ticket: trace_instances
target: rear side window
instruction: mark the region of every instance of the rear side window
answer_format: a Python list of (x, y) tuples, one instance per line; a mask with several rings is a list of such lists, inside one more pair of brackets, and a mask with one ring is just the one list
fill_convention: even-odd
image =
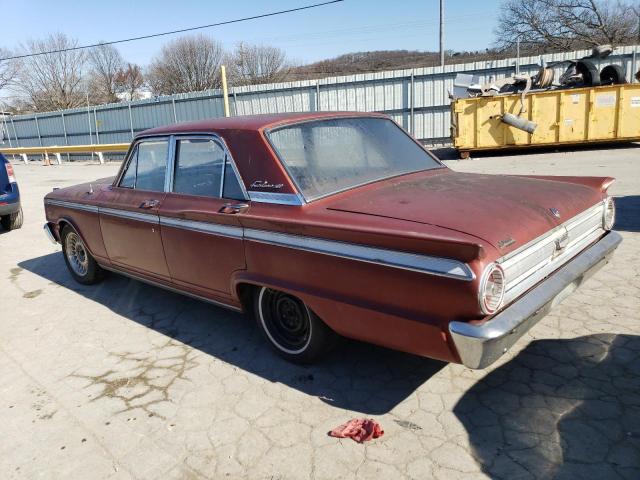
[(193, 195), (213, 197), (221, 197), (222, 179), (225, 160), (225, 152), (220, 144), (210, 139), (182, 139), (176, 141), (176, 159), (174, 177), (174, 192)]
[(225, 174), (223, 191), (223, 197), (228, 199), (243, 200), (245, 199), (245, 195), (238, 178), (235, 172), (231, 163), (228, 160), (225, 167)]
[(121, 180), (120, 185), (122, 187), (153, 191), (163, 191), (165, 180), (168, 149), (168, 144), (167, 140), (150, 140), (140, 142), (135, 146), (130, 158), (129, 163)]

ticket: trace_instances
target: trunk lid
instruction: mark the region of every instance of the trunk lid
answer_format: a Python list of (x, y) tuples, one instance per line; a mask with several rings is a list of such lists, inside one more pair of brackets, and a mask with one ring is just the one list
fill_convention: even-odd
[[(556, 181), (522, 176), (491, 175), (460, 173), (445, 169), (434, 171), (422, 172), (368, 185), (341, 195), (327, 205), (328, 209), (332, 210), (384, 217), (437, 226), (472, 235), (489, 243), (505, 254), (523, 245), (597, 203), (603, 196), (598, 189), (561, 180)], [(553, 215), (555, 209), (560, 216)]]

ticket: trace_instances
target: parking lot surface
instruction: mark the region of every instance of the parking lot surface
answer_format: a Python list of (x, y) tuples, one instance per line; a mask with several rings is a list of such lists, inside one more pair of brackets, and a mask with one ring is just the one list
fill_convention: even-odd
[[(71, 280), (60, 252), (43, 234), (43, 196), (55, 186), (65, 186), (115, 174), (118, 165), (65, 164), (61, 166), (14, 165), (24, 201), (25, 223), (23, 229), (0, 234), (0, 478), (147, 479), (246, 478), (256, 479), (403, 478), (494, 478), (640, 478), (640, 147), (515, 155), (446, 162), (455, 170), (492, 173), (616, 176), (611, 193), (618, 197), (618, 228), (625, 239), (612, 261), (521, 339), (507, 355), (489, 369), (477, 371), (345, 340), (324, 362), (312, 367), (293, 366), (273, 355), (249, 318), (113, 274), (98, 286), (82, 286)], [(366, 444), (328, 437), (326, 432), (352, 418), (365, 416), (379, 421), (385, 436)]]

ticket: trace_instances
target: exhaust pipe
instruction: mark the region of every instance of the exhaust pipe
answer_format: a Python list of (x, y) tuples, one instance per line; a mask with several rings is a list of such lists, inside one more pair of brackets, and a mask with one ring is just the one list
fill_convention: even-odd
[(537, 127), (536, 123), (522, 118), (510, 113), (505, 113), (500, 118), (502, 122), (521, 130), (525, 131), (532, 134)]

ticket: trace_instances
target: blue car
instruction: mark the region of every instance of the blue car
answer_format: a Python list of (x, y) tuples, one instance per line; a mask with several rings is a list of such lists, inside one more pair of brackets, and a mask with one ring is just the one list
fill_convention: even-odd
[(0, 156), (0, 223), (5, 230), (12, 230), (20, 228), (23, 223), (23, 214), (20, 202), (20, 196), (12, 165), (1, 153)]

